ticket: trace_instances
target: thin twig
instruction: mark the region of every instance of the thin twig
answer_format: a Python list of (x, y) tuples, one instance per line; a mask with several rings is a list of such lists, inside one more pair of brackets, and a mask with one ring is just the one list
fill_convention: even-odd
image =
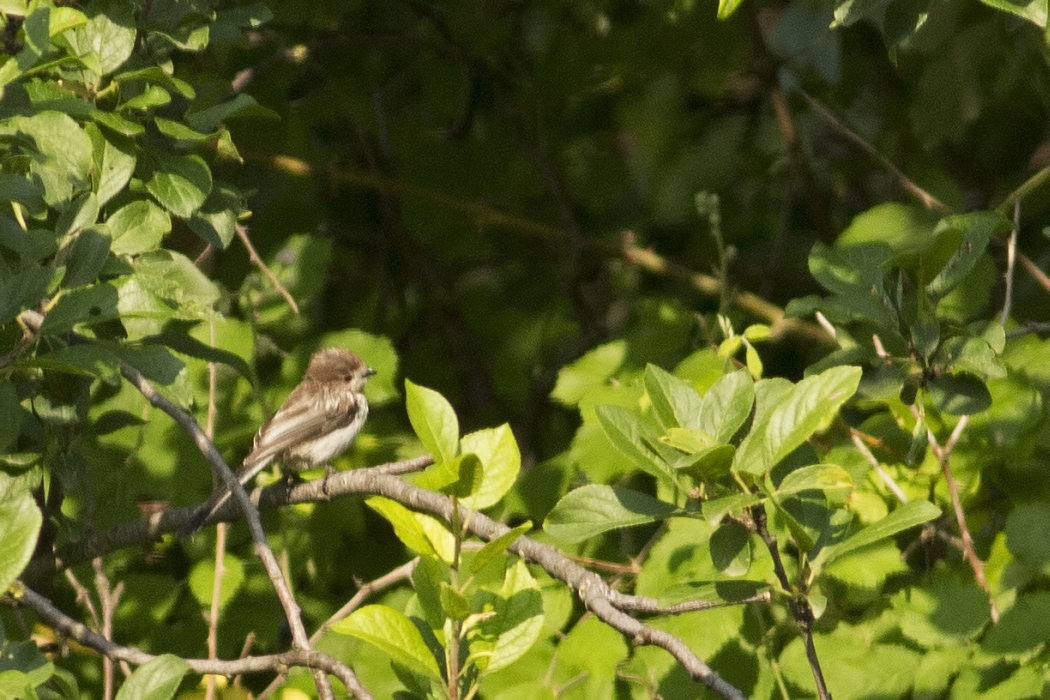
[[(243, 486), (192, 415), (175, 405), (160, 393), (139, 370), (122, 360), (119, 364), (120, 372), (147, 400), (153, 406), (165, 412), (189, 435), (215, 471), (220, 474), (226, 486), (233, 496), (232, 500), (245, 516), (253, 539), (255, 552), (262, 562), (284, 611), (292, 633), (293, 641), (301, 650), (310, 651), (310, 645), (300, 615), (300, 609), (291, 592), (272, 551), (267, 543), (258, 511), (253, 507)], [(335, 698), (328, 677), (320, 670), (315, 670), (314, 675), (319, 694), (323, 699)], [(38, 330), (45, 318), (39, 312), (27, 310), (22, 312), (19, 317), (25, 325)], [(372, 697), (358, 681), (347, 689), (358, 697)], [(353, 671), (347, 666), (345, 675), (353, 677)]]
[(902, 503), (906, 503), (908, 498), (901, 488), (896, 483), (893, 479), (882, 467), (879, 461), (874, 455), (864, 442), (860, 434), (856, 429), (850, 428), (851, 438), (858, 451), (869, 461), (873, 468), (890, 490), (898, 499)]
[(952, 214), (953, 210), (934, 196), (919, 186), (900, 170), (895, 164), (882, 154), (863, 138), (838, 119), (830, 109), (804, 91), (800, 89), (798, 93), (813, 109), (851, 142), (877, 161), (892, 174), (906, 191), (921, 202), (926, 208), (943, 215)]
[(1023, 253), (1019, 252), (1017, 254), (1018, 260), (1029, 274), (1045, 291), (1050, 292), (1050, 278), (1027, 256)]
[(1041, 334), (1050, 333), (1050, 322), (1027, 322), (1018, 328), (1012, 329), (1006, 332), (1006, 338), (1013, 338), (1035, 333)]
[(819, 700), (831, 700), (831, 695), (825, 681), (813, 639), (813, 625), (815, 617), (804, 591), (791, 594), (797, 588), (792, 585), (783, 562), (775, 536), (768, 529), (764, 506), (760, 504), (749, 509), (754, 530), (764, 542), (771, 556), (775, 574), (783, 590), (789, 593), (788, 606), (801, 634), (818, 695)]
[[(504, 227), (548, 240), (558, 240), (567, 234), (560, 228), (497, 210), (484, 203), (463, 201), (426, 188), (379, 175), (331, 169), (328, 174), (337, 183), (406, 195), (467, 215), (479, 228), (492, 227)], [(697, 291), (707, 296), (718, 296), (722, 293), (720, 281), (709, 275), (695, 272), (652, 251), (636, 246), (634, 233), (625, 232), (619, 241), (610, 241), (603, 238), (586, 238), (585, 244), (607, 255), (615, 256), (654, 274), (673, 277), (685, 281)], [(735, 306), (772, 325), (774, 338), (788, 331), (796, 332), (822, 343), (831, 343), (824, 331), (815, 325), (799, 319), (785, 319), (783, 309), (750, 292), (740, 292), (732, 295), (732, 302)], [(247, 158), (265, 162), (283, 172), (302, 177), (315, 175), (315, 169), (305, 161), (287, 156), (267, 156), (247, 154)]]
[(1014, 210), (1014, 225), (1007, 242), (1007, 266), (1004, 274), (1005, 284), (1004, 301), (1000, 319), (1001, 325), (1005, 326), (1009, 319), (1013, 295), (1014, 272), (1016, 257), (1020, 210), (1020, 199), (1016, 199)]
[[(679, 638), (665, 631), (648, 626), (623, 611), (661, 606), (656, 599), (624, 594), (610, 588), (604, 579), (572, 561), (556, 547), (521, 536), (509, 547), (509, 551), (537, 564), (572, 588), (581, 602), (604, 622), (638, 644), (654, 645), (667, 650), (693, 679), (704, 684), (726, 699), (743, 700), (745, 694), (716, 673)], [(430, 514), (450, 523), (453, 507), (447, 496), (411, 485), (379, 468), (340, 471), (326, 479), (291, 485), (281, 483), (254, 489), (250, 498), (264, 508), (297, 503), (314, 503), (352, 494), (385, 496), (417, 511)], [(196, 511), (196, 506), (168, 510), (90, 537), (72, 547), (61, 547), (55, 558), (32, 562), (27, 570), (38, 576), (56, 567), (70, 565), (86, 552), (104, 553), (151, 540), (162, 533), (177, 531)], [(487, 542), (508, 533), (511, 529), (481, 513), (471, 512), (461, 506), (461, 522), (468, 523), (470, 532)], [(235, 504), (227, 502), (212, 516), (212, 520), (233, 520), (244, 516)], [(432, 458), (425, 456), (405, 461), (416, 467), (432, 463)]]
[[(124, 589), (123, 582), (112, 588), (105, 572), (101, 558), (97, 558), (92, 561), (95, 574), (95, 585), (101, 605), (101, 635), (108, 640), (112, 640), (113, 635), (112, 628), (116, 607)], [(113, 697), (114, 687), (114, 678), (113, 659), (105, 655), (103, 659), (103, 696), (105, 700), (109, 700)]]
[(1050, 166), (1046, 166), (1031, 177), (1009, 195), (998, 205), (997, 210), (1001, 214), (1006, 215), (1016, 203), (1035, 190), (1050, 180)]
[[(265, 672), (277, 672), (289, 666), (302, 666), (331, 674), (339, 679), (349, 689), (359, 685), (357, 679), (346, 665), (321, 652), (306, 650), (293, 650), (284, 653), (259, 656), (227, 661), (207, 659), (183, 659), (194, 673), (229, 676)], [(88, 627), (58, 610), (48, 599), (16, 581), (17, 592), (14, 597), (32, 609), (63, 635), (112, 659), (140, 666), (158, 657), (135, 648), (117, 644), (92, 631)]]
[(974, 572), (976, 581), (988, 599), (992, 621), (997, 624), (999, 617), (999, 612), (990, 591), (984, 572), (984, 564), (977, 554), (966, 520), (960, 494), (960, 489), (949, 464), (951, 455), (968, 421), (968, 415), (960, 418), (943, 448), (938, 442), (931, 429), (927, 428), (928, 441), (938, 459), (948, 487), (962, 542), (964, 556)]
[[(226, 523), (221, 523), (216, 527), (215, 562), (212, 584), (213, 588), (209, 611), (207, 616), (208, 630), (207, 638), (208, 658), (218, 659), (218, 628), (219, 608), (222, 579), (226, 572), (224, 567), (227, 527)], [(205, 433), (210, 440), (214, 440), (214, 428), (217, 412), (216, 396), (217, 390), (217, 364), (209, 361), (208, 366), (209, 387), (208, 392), (208, 407), (205, 428)], [(214, 700), (217, 690), (216, 676), (208, 675), (206, 683), (205, 700)], [(209, 344), (214, 347), (216, 341), (214, 321), (209, 321)], [(213, 486), (217, 485), (216, 475), (212, 472)]]
[(275, 288), (285, 299), (295, 314), (299, 315), (300, 311), (295, 300), (285, 287), (281, 283), (257, 253), (249, 238), (247, 229), (244, 225), (236, 224), (235, 231), (245, 247), (253, 264), (257, 266), (271, 282)]

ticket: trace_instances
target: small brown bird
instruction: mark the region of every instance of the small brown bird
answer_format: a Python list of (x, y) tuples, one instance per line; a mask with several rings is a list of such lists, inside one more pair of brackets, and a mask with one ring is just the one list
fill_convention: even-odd
[[(276, 459), (289, 471), (299, 471), (326, 463), (346, 450), (357, 436), (368, 415), (368, 403), (363, 391), (367, 379), (376, 373), (355, 354), (343, 348), (326, 348), (314, 354), (303, 378), (272, 417), (263, 424), (255, 438), (253, 448), (236, 474), (243, 485)], [(220, 486), (180, 531), (180, 537), (192, 534), (225, 503), (231, 494), (225, 486)]]

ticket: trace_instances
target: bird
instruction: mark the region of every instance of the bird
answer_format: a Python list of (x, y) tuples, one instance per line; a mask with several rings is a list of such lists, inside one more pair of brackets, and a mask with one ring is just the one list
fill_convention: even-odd
[[(368, 416), (369, 406), (363, 391), (366, 381), (377, 372), (366, 365), (358, 355), (345, 348), (329, 347), (316, 352), (311, 358), (303, 378), (278, 409), (260, 428), (255, 437), (252, 449), (235, 475), (243, 486), (276, 459), (287, 471), (296, 472), (326, 463), (344, 452), (357, 436)], [(179, 533), (180, 537), (192, 536), (232, 495), (226, 485), (220, 485), (207, 501), (197, 509)]]

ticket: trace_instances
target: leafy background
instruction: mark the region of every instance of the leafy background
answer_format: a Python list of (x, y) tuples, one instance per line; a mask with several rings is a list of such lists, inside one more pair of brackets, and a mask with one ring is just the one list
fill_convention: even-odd
[[(294, 386), (314, 348), (345, 344), (380, 371), (368, 387), (373, 410), (362, 436), (334, 466), (343, 470), (414, 456), (441, 444), (414, 432), (406, 378), (446, 396), (463, 436), (507, 423), (521, 458), (521, 476), (489, 512), (507, 523), (547, 524), (540, 535), (637, 594), (678, 601), (682, 582), (749, 582), (774, 589), (774, 600), (657, 619), (749, 697), (796, 697), (815, 692), (811, 669), (787, 600), (800, 591), (816, 611), (815, 646), (836, 697), (1036, 697), (1044, 691), (1047, 618), (1047, 421), (1045, 192), (1050, 101), (1045, 2), (732, 3), (658, 2), (155, 2), (2, 3), (0, 86), (0, 266), (0, 449), (4, 449), (0, 542), (13, 542), (5, 585), (37, 554), (157, 509), (202, 501), (211, 490), (210, 470), (191, 440), (120, 378), (120, 360), (136, 367), (205, 423), (209, 401), (208, 360), (216, 361), (214, 442), (231, 463), (246, 452), (256, 428)], [(491, 594), (512, 579), (543, 594), (543, 627), (512, 665), (481, 677), (483, 696), (696, 696), (698, 686), (659, 648), (634, 648), (539, 570), (523, 575), (509, 555), (502, 571), (475, 584)], [(350, 498), (265, 515), (309, 627), (317, 627), (367, 582), (421, 554), (381, 509)], [(109, 554), (103, 571), (123, 587), (112, 636), (155, 653), (202, 656), (214, 565), (212, 534)], [(719, 436), (659, 405), (702, 400), (723, 376), (845, 378), (841, 365), (864, 367), (863, 378), (802, 425), (804, 436), (756, 462), (759, 419)], [(218, 655), (235, 658), (251, 632), (258, 652), (287, 647), (281, 614), (242, 525), (230, 531)], [(822, 465), (774, 524), (793, 588), (781, 586), (769, 553), (745, 519), (678, 517), (692, 503), (746, 492), (787, 499), (791, 469)], [(353, 665), (377, 697), (414, 686), (350, 625), (323, 647)], [(946, 514), (921, 531), (905, 518), (863, 549), (832, 558), (819, 552), (900, 512), (902, 501), (935, 503)], [(76, 653), (55, 662), (87, 698), (102, 693), (98, 657)], [(418, 582), (377, 599), (394, 610), (443, 610)], [(66, 612), (81, 610), (67, 581), (55, 575), (46, 590)], [(983, 576), (965, 555), (955, 512), (964, 512)], [(606, 485), (642, 498), (619, 520)], [(3, 613), (9, 658), (25, 636), (13, 614)], [(787, 405), (786, 385), (766, 382), (768, 406)], [(622, 439), (644, 426), (666, 447)], [(27, 331), (20, 312), (43, 310), (44, 325)], [(939, 458), (947, 446), (960, 509)], [(253, 261), (238, 226), (277, 281)], [(28, 684), (59, 683), (54, 667)], [(313, 688), (308, 673), (288, 683)]]

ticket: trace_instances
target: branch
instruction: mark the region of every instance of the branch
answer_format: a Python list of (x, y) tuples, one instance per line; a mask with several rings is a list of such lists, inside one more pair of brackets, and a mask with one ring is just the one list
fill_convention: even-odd
[[(623, 611), (628, 610), (676, 613), (699, 607), (685, 604), (664, 610), (656, 599), (620, 593), (611, 589), (599, 575), (584, 568), (554, 547), (522, 536), (508, 549), (527, 560), (537, 564), (572, 588), (582, 602), (604, 622), (639, 644), (649, 644), (666, 649), (693, 678), (726, 698), (741, 700), (746, 696), (715, 672), (677, 637), (664, 631), (652, 628)], [(436, 516), (448, 523), (453, 519), (452, 505), (447, 496), (408, 484), (394, 474), (419, 469), (433, 462), (431, 457), (425, 456), (366, 469), (344, 471), (316, 481), (292, 485), (281, 483), (253, 490), (250, 498), (262, 508), (321, 501), (352, 494), (385, 496), (414, 510)], [(60, 548), (53, 559), (34, 560), (27, 569), (35, 575), (47, 573), (53, 566), (69, 566), (90, 552), (94, 556), (121, 548), (136, 545), (180, 528), (195, 512), (196, 506), (169, 510), (88, 538), (78, 543)], [(510, 528), (482, 514), (460, 507), (459, 519), (475, 535), (488, 542), (508, 532)], [(234, 503), (227, 502), (215, 512), (210, 522), (237, 520), (243, 515)]]
[(927, 427), (928, 441), (939, 462), (948, 487), (962, 542), (962, 553), (974, 572), (976, 580), (988, 599), (992, 621), (998, 623), (999, 613), (994, 600), (990, 593), (984, 571), (984, 564), (977, 554), (966, 520), (958, 485), (949, 464), (950, 458), (955, 446), (968, 422), (968, 416), (963, 415), (960, 419), (944, 446), (940, 445), (932, 431)]
[(279, 293), (284, 297), (295, 314), (299, 315), (300, 311), (295, 300), (285, 287), (279, 281), (276, 276), (268, 267), (258, 254), (255, 249), (249, 238), (247, 228), (239, 224), (235, 225), (235, 231), (245, 247), (249, 255), (251, 262), (257, 266), (271, 282)]
[(823, 118), (851, 142), (877, 161), (895, 177), (903, 189), (921, 202), (928, 209), (943, 215), (952, 214), (953, 210), (934, 196), (919, 186), (909, 178), (894, 164), (858, 134), (843, 123), (824, 105), (803, 90), (798, 90), (798, 94)]
[[(279, 672), (289, 666), (302, 666), (335, 676), (350, 690), (361, 686), (349, 668), (326, 654), (308, 650), (294, 650), (278, 654), (250, 657), (228, 661), (209, 659), (183, 659), (195, 673), (229, 676), (265, 672)], [(48, 599), (24, 586), (15, 598), (32, 609), (62, 634), (84, 646), (96, 650), (110, 659), (142, 666), (157, 657), (133, 647), (124, 646), (110, 641), (58, 610)], [(355, 692), (356, 697), (370, 697), (361, 695)]]
[[(274, 554), (267, 543), (258, 511), (253, 507), (244, 488), (211, 441), (192, 415), (174, 404), (161, 394), (155, 388), (138, 369), (122, 360), (119, 364), (120, 372), (147, 400), (150, 404), (166, 413), (190, 436), (216, 473), (220, 475), (232, 495), (237, 508), (241, 509), (247, 521), (253, 539), (255, 552), (262, 562), (284, 611), (295, 643), (302, 650), (309, 651), (311, 647), (300, 614), (300, 609), (292, 594)], [(38, 331), (44, 320), (44, 316), (38, 312), (28, 310), (21, 313), (19, 317), (26, 326)], [(328, 678), (320, 671), (315, 671), (315, 681), (321, 698), (328, 699), (334, 697)], [(358, 697), (372, 697), (360, 684), (356, 682), (347, 688)], [(85, 342), (84, 337), (70, 333), (71, 342)], [(353, 671), (347, 667), (344, 675), (353, 676)]]

